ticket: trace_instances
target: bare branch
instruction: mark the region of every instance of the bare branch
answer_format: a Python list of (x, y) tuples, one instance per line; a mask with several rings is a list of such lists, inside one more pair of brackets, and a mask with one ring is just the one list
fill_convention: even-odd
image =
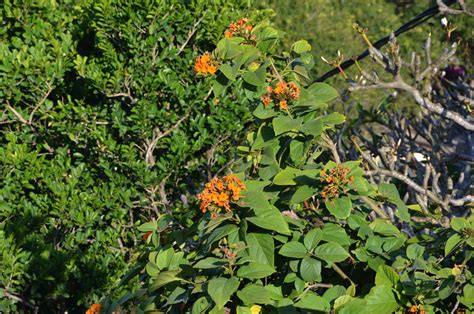
[(192, 28), (188, 33), (188, 36), (184, 43), (180, 47), (178, 52), (177, 55), (181, 54), (190, 40), (197, 30), (198, 25), (201, 23), (207, 13), (207, 11), (205, 11), (199, 19), (194, 24)]

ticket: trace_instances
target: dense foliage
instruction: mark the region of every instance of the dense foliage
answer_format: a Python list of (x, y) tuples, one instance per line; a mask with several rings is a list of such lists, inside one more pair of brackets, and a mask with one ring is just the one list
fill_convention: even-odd
[[(142, 260), (128, 278), (138, 273), (142, 281), (140, 289), (128, 293), (116, 301), (102, 300), (105, 312), (129, 307), (140, 312), (156, 311), (196, 313), (298, 313), (317, 312), (358, 313), (421, 313), (473, 307), (474, 280), (470, 269), (472, 256), (474, 222), (472, 217), (452, 217), (446, 226), (412, 220), (412, 214), (401, 198), (394, 184), (371, 184), (365, 177), (364, 166), (359, 159), (342, 162), (330, 135), (346, 118), (340, 113), (327, 113), (328, 104), (338, 96), (337, 90), (324, 83), (307, 84), (307, 74), (313, 65), (310, 44), (304, 40), (293, 43), (291, 52), (275, 55), (280, 32), (266, 23), (254, 25), (250, 20), (244, 19), (231, 24), (224, 38), (219, 41), (212, 55), (198, 59), (199, 68), (217, 67), (213, 90), (216, 96), (243, 91), (250, 102), (258, 129), (248, 133), (246, 143), (238, 148), (243, 159), (234, 174), (213, 178), (199, 195), (200, 211), (196, 209), (192, 219), (180, 219), (166, 214), (139, 227), (149, 244)], [(387, 203), (395, 213), (391, 218), (382, 208)]]
[(248, 7), (247, 1), (95, 1), (6, 1), (0, 7), (0, 184), (0, 295), (0, 310), (11, 312), (19, 305), (44, 309), (73, 311), (78, 307), (83, 308), (104, 293), (114, 293), (113, 288), (135, 259), (134, 250), (143, 242), (134, 226), (171, 209), (176, 200), (193, 196), (198, 184), (225, 167), (233, 158), (235, 144), (249, 114), (244, 100), (237, 103), (224, 96), (216, 106), (208, 96), (210, 83), (197, 78), (192, 69), (197, 53), (214, 48), (213, 43), (237, 14)]

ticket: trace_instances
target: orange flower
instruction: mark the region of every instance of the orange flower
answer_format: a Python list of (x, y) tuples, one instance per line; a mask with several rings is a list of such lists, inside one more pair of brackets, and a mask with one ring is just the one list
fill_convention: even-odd
[(264, 105), (264, 107), (267, 107), (272, 101), (270, 97), (266, 95), (263, 95), (261, 99)]
[(254, 40), (256, 36), (251, 34), (253, 27), (249, 22), (249, 18), (244, 18), (234, 23), (231, 23), (227, 29), (224, 33), (225, 38), (230, 38), (235, 36), (242, 37), (252, 40)]
[(230, 203), (232, 201), (238, 201), (241, 197), (240, 192), (246, 188), (241, 181), (233, 175), (223, 177), (223, 179), (215, 178), (206, 184), (203, 192), (198, 195), (198, 198), (200, 202), (200, 208), (203, 213), (211, 210), (211, 217), (216, 218), (218, 213), (223, 209), (227, 212), (231, 212)]
[(353, 183), (355, 177), (351, 176), (348, 176), (350, 169), (347, 167), (339, 164), (327, 173), (324, 169), (320, 173), (320, 181), (326, 184), (321, 192), (321, 196), (327, 201), (330, 199), (336, 198), (343, 194), (347, 194), (349, 191), (349, 185)]
[(201, 74), (210, 74), (214, 75), (216, 73), (218, 69), (216, 60), (214, 59), (213, 58), (209, 52), (205, 52), (205, 53), (197, 58), (196, 57), (194, 69), (196, 73)]
[(300, 92), (299, 88), (298, 87), (295, 83), (291, 82), (289, 84), (290, 97), (293, 99), (295, 99), (299, 98)]
[(266, 91), (267, 91), (261, 98), (262, 102), (266, 108), (270, 102), (279, 103), (280, 110), (287, 110), (289, 102), (296, 99), (300, 97), (300, 89), (296, 84), (292, 82), (288, 83), (283, 81), (279, 81), (281, 82), (276, 83), (275, 88), (270, 87), (272, 86), (267, 86)]
[(278, 82), (276, 85), (274, 92), (274, 93), (278, 95), (283, 93), (283, 92), (286, 88), (286, 83), (284, 82)]
[(101, 310), (101, 304), (97, 304), (95, 303), (90, 306), (90, 307), (86, 312), (86, 314), (99, 314)]

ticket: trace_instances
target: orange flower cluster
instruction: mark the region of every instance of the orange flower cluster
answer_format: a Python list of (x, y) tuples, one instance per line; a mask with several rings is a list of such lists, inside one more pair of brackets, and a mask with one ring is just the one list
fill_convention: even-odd
[(218, 68), (218, 64), (216, 60), (215, 60), (209, 52), (205, 52), (205, 53), (197, 58), (196, 57), (194, 69), (196, 73), (201, 74), (209, 74), (213, 75), (217, 72)]
[(203, 192), (198, 195), (198, 198), (200, 202), (200, 208), (203, 213), (207, 211), (212, 212), (212, 217), (215, 218), (222, 208), (227, 212), (231, 212), (230, 203), (232, 201), (238, 201), (241, 197), (241, 191), (246, 189), (243, 183), (236, 177), (232, 175), (224, 176), (223, 179), (215, 178), (206, 184)]
[(279, 105), (280, 110), (287, 110), (288, 102), (299, 98), (300, 94), (300, 89), (295, 83), (291, 82), (287, 83), (288, 82), (278, 82), (274, 89), (270, 86), (267, 87), (267, 92), (261, 98), (265, 108), (272, 102), (280, 104)]
[(413, 313), (424, 314), (426, 313), (425, 310), (424, 310), (422, 305), (414, 305), (407, 309), (408, 314), (409, 313)]
[(333, 198), (338, 198), (342, 194), (346, 194), (349, 190), (348, 185), (353, 183), (355, 177), (351, 176), (348, 176), (350, 169), (347, 167), (339, 164), (335, 167), (329, 171), (329, 175), (324, 169), (320, 173), (320, 178), (321, 182), (326, 183), (326, 185), (321, 193), (322, 196), (326, 201)]
[(90, 307), (86, 312), (86, 314), (99, 314), (101, 310), (101, 304), (97, 304), (95, 303), (90, 306)]
[(248, 18), (244, 18), (234, 23), (231, 23), (228, 28), (224, 33), (225, 38), (230, 38), (235, 36), (239, 37), (250, 38), (254, 37), (251, 33), (253, 29), (253, 26), (248, 22), (249, 20)]

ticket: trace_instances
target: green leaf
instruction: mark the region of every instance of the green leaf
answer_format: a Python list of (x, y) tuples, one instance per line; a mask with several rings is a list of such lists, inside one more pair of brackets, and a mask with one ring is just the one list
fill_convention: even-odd
[(350, 238), (347, 234), (344, 228), (339, 225), (331, 223), (326, 223), (323, 228), (323, 236), (322, 240), (328, 242), (333, 242), (344, 246), (350, 244)]
[(224, 267), (227, 264), (226, 261), (220, 258), (210, 257), (208, 257), (197, 262), (193, 267), (199, 269), (215, 269), (220, 267)]
[(324, 298), (329, 302), (330, 302), (340, 297), (341, 296), (346, 295), (346, 288), (342, 287), (344, 286), (337, 285), (330, 288), (324, 292), (323, 297)]
[(237, 226), (230, 224), (228, 224), (221, 227), (215, 229), (209, 236), (206, 241), (205, 251), (209, 250), (214, 242), (234, 232), (237, 232), (238, 230)]
[(208, 283), (207, 290), (209, 295), (216, 304), (216, 307), (219, 309), (223, 308), (230, 299), (233, 294), (238, 289), (240, 282), (235, 276), (231, 278), (217, 278), (211, 279)]
[(246, 238), (248, 247), (248, 253), (252, 261), (267, 264), (273, 267), (274, 265), (274, 243), (272, 235), (261, 233), (249, 233)]
[(311, 96), (318, 100), (318, 101), (327, 102), (331, 101), (338, 97), (338, 93), (336, 89), (329, 85), (325, 83), (318, 82), (313, 84), (308, 88), (308, 92), (309, 92)]
[(264, 67), (262, 72), (261, 68), (255, 72), (249, 71), (250, 72), (245, 72), (242, 76), (243, 80), (247, 83), (254, 86), (265, 86), (265, 75), (266, 73)]
[(330, 213), (334, 215), (335, 217), (340, 219), (344, 219), (348, 218), (351, 212), (352, 208), (352, 204), (351, 200), (347, 197), (340, 197), (342, 198), (337, 198), (329, 200), (325, 203), (326, 207)]
[(200, 298), (194, 302), (192, 309), (192, 314), (198, 314), (205, 313), (209, 306), (209, 303), (206, 297), (202, 297)]
[(312, 48), (310, 44), (305, 40), (301, 40), (296, 42), (292, 45), (292, 50), (297, 53), (300, 54), (310, 51)]
[(228, 64), (221, 64), (219, 67), (219, 69), (229, 80), (234, 81), (235, 81), (235, 74), (233, 68)]
[(400, 230), (392, 224), (383, 219), (378, 218), (373, 221), (373, 222), (369, 224), (369, 226), (373, 231), (373, 232), (381, 234), (385, 236), (400, 236)]
[(275, 116), (278, 115), (278, 112), (269, 108), (265, 108), (263, 104), (260, 103), (256, 108), (253, 113), (253, 114), (256, 118), (264, 120)]
[(400, 197), (397, 189), (395, 185), (386, 183), (381, 183), (379, 186), (379, 193), (385, 197), (387, 197), (389, 200), (391, 202), (397, 206), (397, 210), (396, 215), (402, 220), (407, 222), (410, 221), (410, 215), (407, 207)]
[(453, 217), (450, 222), (450, 224), (451, 228), (458, 232), (462, 232), (464, 228), (465, 229), (469, 229), (470, 227), (470, 225), (467, 219), (458, 217)]
[(266, 290), (264, 286), (253, 284), (249, 284), (241, 290), (237, 292), (237, 296), (247, 305), (260, 304), (267, 304), (271, 303), (270, 293)]
[(454, 290), (455, 282), (456, 284), (455, 278), (451, 277), (452, 278), (445, 279), (440, 282), (439, 287), (439, 298), (443, 300), (451, 296)]
[(400, 307), (397, 302), (390, 286), (380, 285), (382, 286), (377, 286), (373, 287), (368, 295), (364, 298), (366, 302), (366, 309), (367, 313), (388, 314), (394, 313)]
[(237, 272), (237, 276), (242, 277), (240, 278), (254, 279), (258, 279), (262, 278), (267, 277), (274, 273), (275, 271), (274, 267), (271, 266), (266, 264), (254, 262), (252, 262), (247, 265), (243, 266), (240, 267)]
[(161, 272), (158, 274), (149, 288), (149, 291), (152, 292), (168, 284), (169, 283), (182, 280), (181, 278), (176, 277), (176, 275), (181, 271), (178, 270), (174, 271), (165, 271)]
[(445, 249), (444, 251), (446, 256), (451, 253), (452, 250), (460, 244), (463, 240), (463, 238), (458, 234), (454, 234), (446, 241), (445, 245)]
[(285, 220), (281, 214), (279, 210), (272, 206), (269, 208), (254, 210), (257, 217), (252, 217), (246, 218), (246, 220), (262, 228), (275, 231), (282, 234), (289, 235), (290, 233), (288, 224)]
[(340, 124), (345, 122), (345, 116), (339, 113), (335, 112), (332, 113), (321, 118), (323, 123), (323, 125), (335, 125)]
[(243, 52), (242, 48), (240, 44), (244, 39), (245, 38), (238, 37), (234, 37), (232, 38), (224, 38), (219, 41), (216, 47), (216, 51), (219, 56), (224, 59), (230, 59), (234, 58)]
[(318, 296), (314, 293), (313, 292), (309, 292), (301, 298), (298, 302), (294, 304), (294, 306), (300, 308), (314, 311), (325, 312), (329, 312), (330, 308), (330, 304), (329, 303), (325, 298)]
[(309, 251), (315, 248), (323, 238), (323, 232), (321, 229), (317, 228), (315, 228), (307, 233), (304, 238), (304, 244), (307, 249)]
[(293, 119), (288, 116), (284, 115), (281, 115), (273, 119), (273, 128), (276, 136), (277, 135), (278, 135), (298, 128), (301, 124), (301, 120), (299, 119)]
[(269, 204), (268, 199), (262, 190), (252, 190), (248, 187), (248, 191), (243, 191), (242, 194), (243, 198), (242, 205), (244, 207), (248, 207), (253, 209), (257, 211), (256, 212), (268, 209), (271, 209), (271, 205)]
[(286, 168), (282, 170), (277, 174), (275, 176), (273, 179), (273, 183), (277, 185), (283, 186), (284, 185), (296, 185), (296, 183), (294, 180), (297, 175), (299, 172), (299, 170), (291, 167), (286, 167)]
[(290, 201), (291, 204), (297, 204), (302, 202), (306, 200), (316, 194), (318, 188), (314, 188), (307, 185), (303, 185), (303, 186), (298, 187), (296, 191), (293, 195)]
[(468, 284), (465, 285), (463, 289), (463, 295), (459, 298), (460, 302), (466, 306), (471, 309), (474, 305), (474, 285), (468, 283)]
[(411, 244), (407, 247), (406, 252), (408, 258), (414, 260), (412, 259), (420, 258), (422, 257), (425, 249), (424, 247), (416, 243), (412, 244)]
[(321, 135), (323, 130), (323, 123), (322, 119), (314, 119), (316, 120), (311, 120), (305, 123), (301, 126), (299, 130), (305, 134), (307, 135), (311, 135), (315, 137), (317, 137)]
[(316, 248), (314, 253), (316, 257), (322, 260), (329, 262), (339, 262), (343, 261), (349, 257), (349, 253), (340, 245), (336, 243), (326, 243), (321, 245)]
[(320, 282), (321, 280), (321, 262), (317, 260), (307, 256), (301, 260), (300, 267), (300, 274), (302, 279), (308, 282), (315, 282), (313, 281)]
[(286, 243), (280, 248), (279, 253), (280, 255), (288, 257), (298, 258), (302, 258), (306, 256), (307, 256), (308, 252), (306, 248), (302, 243), (296, 241), (293, 241)]
[(399, 280), (399, 276), (395, 270), (391, 267), (386, 265), (382, 265), (378, 268), (375, 279), (375, 284), (378, 286), (383, 285), (392, 286), (396, 286)]

